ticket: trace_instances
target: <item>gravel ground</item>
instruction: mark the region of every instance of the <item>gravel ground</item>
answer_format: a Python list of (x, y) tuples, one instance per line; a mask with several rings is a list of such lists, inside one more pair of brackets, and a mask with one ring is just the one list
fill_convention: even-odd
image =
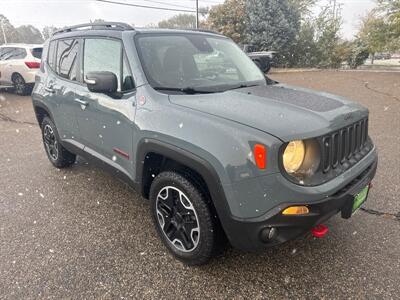
[(19, 97), (0, 90), (0, 297), (7, 299), (52, 298), (185, 298), (195, 299), (214, 298), (253, 298), (257, 299), (308, 298), (398, 298), (400, 291), (400, 172), (400, 73), (358, 72), (325, 72), (274, 73), (270, 76), (279, 81), (334, 93), (354, 99), (370, 109), (370, 133), (379, 150), (379, 168), (365, 210), (359, 211), (351, 220), (344, 220), (337, 216), (329, 221), (330, 232), (325, 239), (316, 239), (306, 236), (259, 254), (250, 254), (228, 249), (223, 256), (202, 267), (187, 267), (173, 259), (166, 251), (157, 236), (150, 219), (147, 201), (108, 174), (87, 164), (82, 158), (71, 169), (57, 170), (51, 166), (45, 155), (29, 97)]

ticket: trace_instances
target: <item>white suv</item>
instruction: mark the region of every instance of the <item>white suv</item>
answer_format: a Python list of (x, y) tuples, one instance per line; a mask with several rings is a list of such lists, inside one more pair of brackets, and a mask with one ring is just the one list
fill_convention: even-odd
[(15, 92), (20, 95), (27, 95), (31, 93), (35, 80), (35, 75), (40, 66), (42, 51), (42, 45), (26, 44), (7, 44), (0, 46), (0, 86), (10, 87), (11, 86), (15, 87)]

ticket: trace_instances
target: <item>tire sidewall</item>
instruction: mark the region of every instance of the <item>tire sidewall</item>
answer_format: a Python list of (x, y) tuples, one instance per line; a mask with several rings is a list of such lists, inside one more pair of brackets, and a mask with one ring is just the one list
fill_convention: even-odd
[[(61, 162), (61, 157), (62, 153), (60, 141), (56, 126), (55, 125), (50, 118), (46, 117), (43, 120), (42, 125), (42, 129), (41, 127), (42, 133), (42, 137), (43, 143), (45, 150), (46, 154), (53, 165), (58, 166)], [(57, 144), (58, 155), (56, 160), (50, 155), (47, 149), (47, 147), (45, 143), (44, 134), (44, 129), (46, 125), (50, 126), (54, 133)]]
[[(17, 73), (17, 74), (14, 75), (13, 82), (14, 87), (15, 91), (16, 94), (19, 95), (23, 96), (27, 94), (27, 91), (28, 87), (24, 79), (21, 75)], [(23, 86), (22, 90), (19, 90), (16, 86), (16, 82), (15, 82), (17, 78), (21, 79), (23, 84)]]
[[(174, 255), (176, 257), (187, 264), (200, 264), (206, 261), (212, 255), (215, 239), (213, 222), (210, 211), (205, 201), (204, 197), (200, 192), (191, 182), (181, 175), (173, 172), (164, 172), (157, 176), (154, 180), (150, 190), (150, 201), (152, 218), (158, 233), (164, 244)], [(189, 252), (183, 252), (176, 248), (166, 237), (158, 221), (156, 205), (157, 196), (161, 189), (167, 186), (172, 186), (182, 191), (190, 201), (196, 211), (200, 229), (200, 239), (195, 249)], [(178, 180), (172, 179), (177, 178)]]

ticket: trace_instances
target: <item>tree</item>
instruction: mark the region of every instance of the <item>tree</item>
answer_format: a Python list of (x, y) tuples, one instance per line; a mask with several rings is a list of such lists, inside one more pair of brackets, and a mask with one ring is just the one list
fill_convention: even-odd
[(289, 0), (289, 4), (296, 10), (301, 14), (301, 19), (304, 20), (311, 15), (312, 11), (312, 9), (314, 6), (318, 1), (319, 0)]
[(338, 68), (345, 59), (345, 57), (340, 57), (339, 54), (340, 40), (339, 33), (341, 26), (342, 20), (340, 16), (333, 17), (333, 7), (329, 6), (323, 9), (317, 18), (315, 22), (316, 30), (316, 44), (318, 59), (318, 66), (324, 68)]
[(4, 44), (5, 42), (3, 35), (3, 31), (4, 29), (4, 34), (6, 37), (7, 44), (8, 43), (18, 42), (18, 34), (15, 28), (10, 22), (4, 15), (0, 14), (0, 25), (2, 28), (3, 29), (0, 28), (0, 44)]
[(16, 30), (18, 37), (18, 42), (32, 44), (39, 44), (43, 43), (43, 38), (41, 33), (38, 29), (31, 25), (24, 25), (17, 27)]
[(103, 23), (106, 21), (103, 19), (95, 19), (92, 21), (89, 22), (91, 23)]
[(386, 51), (388, 49), (388, 45), (390, 38), (390, 28), (385, 19), (378, 15), (377, 15), (376, 11), (371, 11), (366, 17), (362, 19), (361, 27), (359, 32), (358, 37), (363, 43), (367, 47), (368, 51), (372, 56), (372, 65), (373, 63), (375, 53), (380, 52)]
[(365, 63), (365, 60), (368, 58), (369, 54), (367, 46), (364, 44), (362, 40), (358, 39), (354, 40), (356, 41), (350, 43), (348, 48), (347, 57), (346, 59), (349, 67), (353, 69), (355, 69), (359, 66)]
[(46, 40), (51, 37), (53, 33), (59, 29), (60, 28), (58, 28), (54, 26), (50, 25), (51, 26), (45, 26), (42, 31), (42, 35), (44, 39), (45, 40)]
[(226, 0), (224, 3), (216, 6), (214, 6), (210, 9), (209, 14), (207, 21), (207, 26), (211, 29), (221, 33), (233, 39), (236, 43), (243, 44), (246, 38), (245, 34), (246, 26), (246, 15), (245, 0)]
[(379, 0), (380, 5), (378, 9), (379, 12), (384, 14), (384, 18), (387, 25), (388, 34), (387, 49), (394, 51), (400, 50), (400, 0)]
[(195, 28), (196, 24), (196, 16), (192, 14), (179, 14), (175, 16), (174, 16), (169, 19), (161, 21), (158, 23), (158, 27), (163, 28)]
[(300, 24), (301, 14), (293, 5), (293, 1), (285, 0), (266, 0), (262, 1), (256, 0), (248, 0), (246, 3), (246, 38), (249, 44), (253, 44), (256, 50), (268, 50), (277, 51), (282, 60), (288, 60), (293, 54), (292, 50), (299, 32), (301, 23)]
[(301, 67), (312, 67), (317, 65), (319, 56), (317, 46), (315, 39), (316, 34), (315, 25), (312, 19), (308, 20), (305, 20), (302, 24), (297, 38), (295, 43), (292, 48), (291, 53), (290, 59), (291, 59), (290, 65)]

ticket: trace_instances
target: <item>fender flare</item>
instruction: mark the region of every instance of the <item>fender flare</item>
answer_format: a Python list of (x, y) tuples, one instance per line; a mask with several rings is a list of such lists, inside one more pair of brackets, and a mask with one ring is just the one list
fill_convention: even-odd
[(207, 161), (195, 154), (191, 152), (168, 143), (159, 140), (148, 138), (143, 138), (138, 144), (138, 149), (136, 157), (136, 175), (135, 182), (143, 195), (143, 170), (144, 164), (142, 163), (148, 153), (155, 153), (175, 161), (197, 172), (203, 179), (207, 185), (213, 203), (222, 225), (225, 230), (225, 224), (229, 223), (229, 219), (231, 218), (230, 209), (218, 175), (213, 166)]
[(53, 121), (54, 123), (54, 119), (50, 109), (43, 103), (37, 100), (33, 100), (32, 98), (32, 101), (34, 109), (35, 115), (39, 125), (40, 125), (40, 121), (39, 116), (36, 111), (37, 108), (43, 109)]

